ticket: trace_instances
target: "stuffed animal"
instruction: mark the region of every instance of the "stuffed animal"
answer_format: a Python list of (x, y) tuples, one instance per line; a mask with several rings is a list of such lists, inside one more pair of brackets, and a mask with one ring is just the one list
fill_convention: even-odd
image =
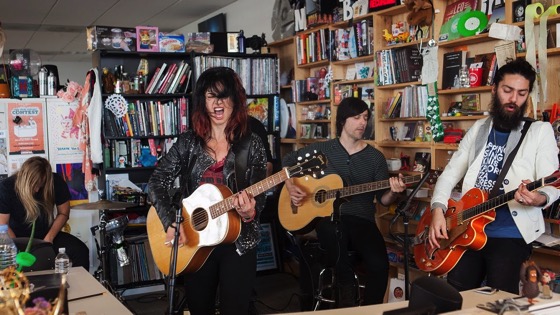
[(523, 285), (522, 290), (523, 296), (527, 298), (529, 303), (533, 304), (534, 300), (539, 294), (539, 290), (538, 283), (542, 276), (540, 270), (533, 261), (527, 261), (522, 264), (520, 271), (520, 279)]
[(426, 26), (431, 26), (433, 21), (433, 13), (434, 15), (432, 0), (405, 0), (404, 3), (406, 7), (410, 12), (407, 16), (407, 21), (409, 25), (421, 27)]

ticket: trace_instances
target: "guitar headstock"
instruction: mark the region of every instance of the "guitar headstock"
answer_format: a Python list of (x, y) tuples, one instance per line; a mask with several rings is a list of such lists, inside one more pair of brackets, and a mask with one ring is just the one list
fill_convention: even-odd
[(554, 173), (544, 178), (543, 177), (544, 184), (543, 182), (544, 185), (553, 186), (557, 188), (559, 188), (560, 186), (560, 170), (556, 170)]
[(438, 178), (442, 172), (441, 170), (427, 170), (426, 175), (424, 175), (428, 177), (425, 182), (431, 185), (432, 185), (436, 183)]
[(300, 177), (306, 175), (311, 175), (315, 177), (325, 169), (327, 164), (327, 159), (325, 155), (321, 152), (314, 151), (313, 154), (308, 153), (304, 156), (298, 157), (298, 163), (292, 167), (288, 168), (289, 177)]

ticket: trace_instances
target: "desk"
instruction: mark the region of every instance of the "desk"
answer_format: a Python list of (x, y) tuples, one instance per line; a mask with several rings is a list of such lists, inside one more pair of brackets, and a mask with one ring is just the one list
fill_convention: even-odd
[[(470, 290), (461, 292), (463, 299), (462, 309), (458, 311), (447, 313), (449, 315), (466, 315), (485, 314), (483, 315), (496, 314), (491, 312), (476, 308), (477, 304), (482, 303), (493, 302), (500, 299), (506, 299), (518, 296), (504, 291), (500, 291), (491, 295), (482, 294), (474, 292), (476, 290)], [(318, 311), (312, 313), (310, 312), (304, 312), (288, 313), (291, 315), (308, 315), (312, 314), (323, 315), (368, 315), (377, 314), (381, 315), (385, 311), (408, 307), (408, 301), (381, 304), (358, 307), (338, 309)], [(560, 299), (560, 294), (554, 294), (552, 301)], [(545, 303), (546, 303), (552, 300), (545, 300), (536, 298), (536, 299)]]
[[(83, 314), (92, 315), (133, 314), (117, 299), (90, 274), (83, 267), (72, 267), (69, 272), (67, 279), (69, 286), (68, 290), (69, 310), (71, 315), (81, 312), (86, 312)], [(24, 273), (27, 275), (35, 275), (53, 273), (52, 269), (51, 270), (43, 271)]]

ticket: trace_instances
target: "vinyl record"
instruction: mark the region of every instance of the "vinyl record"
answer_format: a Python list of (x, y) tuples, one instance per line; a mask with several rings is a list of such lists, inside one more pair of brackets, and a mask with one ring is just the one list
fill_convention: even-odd
[(289, 121), (289, 113), (288, 108), (286, 102), (282, 97), (280, 100), (280, 136), (281, 138), (285, 138), (287, 133)]
[(478, 11), (474, 10), (476, 11), (471, 11), (465, 14), (460, 18), (458, 22), (457, 29), (460, 35), (464, 37), (467, 37), (475, 35), (479, 33), (485, 29), (488, 23), (488, 19), (486, 15), (482, 11)]

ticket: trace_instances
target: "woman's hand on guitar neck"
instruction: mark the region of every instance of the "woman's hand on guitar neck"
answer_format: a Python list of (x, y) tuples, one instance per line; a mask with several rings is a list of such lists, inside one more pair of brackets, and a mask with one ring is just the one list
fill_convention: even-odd
[(234, 203), (235, 208), (239, 215), (242, 217), (243, 221), (247, 223), (253, 220), (256, 214), (256, 201), (253, 196), (246, 191), (243, 190), (237, 193), (237, 197)]
[(444, 212), (442, 208), (434, 208), (432, 211), (432, 218), (429, 231), (429, 241), (432, 248), (440, 248), (439, 239), (448, 239), (446, 223)]
[(297, 207), (297, 206), (301, 206), (302, 204), (303, 199), (306, 197), (306, 193), (302, 190), (295, 184), (294, 184), (292, 179), (288, 179), (285, 183), (287, 189), (289, 193), (292, 204)]
[[(174, 223), (167, 229), (165, 241), (164, 245), (168, 247), (172, 247), (174, 242), (175, 232), (175, 223)], [(185, 232), (182, 223), (179, 227), (179, 234), (180, 232), (179, 239), (179, 247), (182, 247), (186, 242), (187, 241)]]

